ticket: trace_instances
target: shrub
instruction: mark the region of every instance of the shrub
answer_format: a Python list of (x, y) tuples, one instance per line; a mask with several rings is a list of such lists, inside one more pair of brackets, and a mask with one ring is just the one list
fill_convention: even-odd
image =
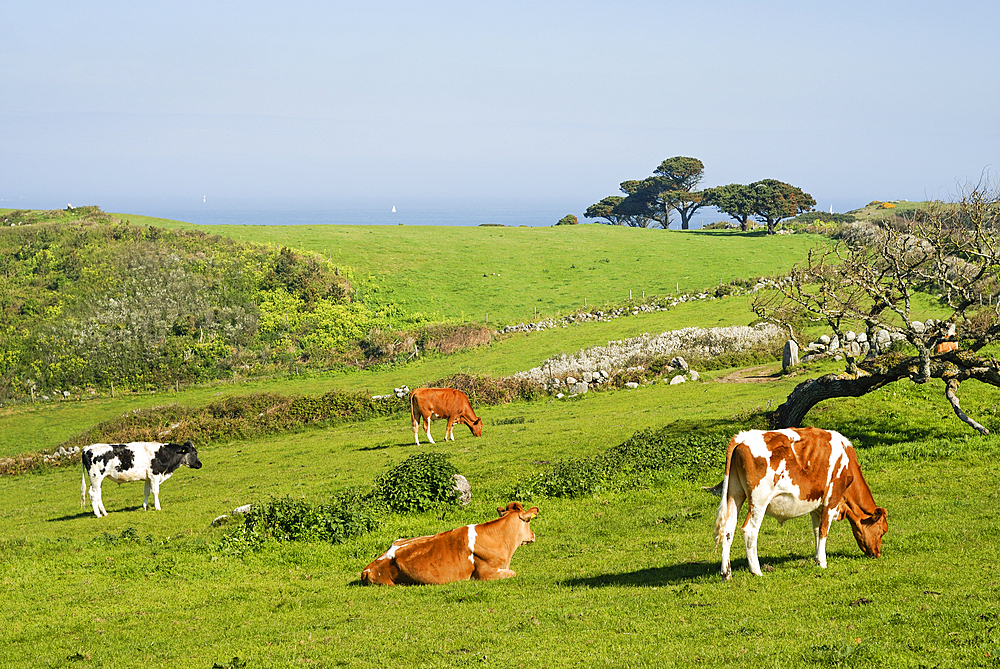
[(331, 391), (321, 396), (304, 396), (292, 397), (269, 393), (261, 393), (225, 398), (201, 408), (184, 407), (177, 404), (135, 410), (99, 424), (90, 430), (67, 441), (62, 446), (84, 445), (100, 441), (110, 442), (182, 440), (191, 439), (200, 444), (217, 440), (249, 438), (292, 430), (318, 423), (337, 423), (361, 421), (401, 412), (409, 408), (408, 401), (393, 396), (374, 399), (365, 393)]
[(721, 433), (700, 434), (676, 437), (662, 430), (641, 430), (625, 442), (591, 458), (561, 460), (550, 465), (542, 471), (516, 483), (511, 496), (527, 500), (539, 497), (579, 497), (607, 490), (633, 489), (646, 486), (652, 475), (677, 476), (691, 481), (705, 471), (715, 470), (722, 471), (729, 435)]
[(433, 387), (447, 387), (461, 390), (469, 397), (474, 406), (480, 404), (492, 405), (505, 404), (518, 400), (530, 400), (540, 396), (544, 393), (537, 383), (529, 379), (515, 376), (498, 379), (487, 376), (481, 376), (459, 373), (439, 380), (433, 383)]
[(458, 499), (454, 476), (458, 473), (457, 468), (448, 461), (448, 456), (442, 453), (432, 452), (412, 455), (375, 480), (372, 496), (387, 505), (389, 509), (398, 512), (422, 512), (442, 506), (456, 504)]
[(369, 498), (355, 490), (347, 490), (337, 494), (326, 504), (293, 499), (288, 496), (271, 499), (267, 502), (253, 505), (240, 526), (223, 538), (221, 546), (224, 552), (241, 552), (258, 548), (267, 542), (309, 541), (339, 543), (374, 530), (378, 525), (377, 514)]
[(578, 220), (576, 216), (572, 214), (568, 214), (561, 219), (554, 225), (578, 225)]

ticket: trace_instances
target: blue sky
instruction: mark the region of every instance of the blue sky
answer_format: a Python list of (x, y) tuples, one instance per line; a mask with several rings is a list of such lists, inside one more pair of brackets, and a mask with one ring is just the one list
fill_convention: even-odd
[(4, 2), (0, 62), (0, 206), (62, 207), (67, 203), (141, 206), (148, 201), (183, 203), (212, 199), (317, 203), (418, 200), (443, 205), (471, 200), (568, 203), (578, 212), (616, 190), (620, 181), (647, 176), (665, 157), (698, 156), (706, 164), (704, 186), (777, 177), (812, 193), (822, 208), (844, 211), (877, 199), (950, 199), (964, 183), (1000, 169), (1000, 39), (1000, 3), (992, 2), (574, 2), (285, 2), (35, 2)]

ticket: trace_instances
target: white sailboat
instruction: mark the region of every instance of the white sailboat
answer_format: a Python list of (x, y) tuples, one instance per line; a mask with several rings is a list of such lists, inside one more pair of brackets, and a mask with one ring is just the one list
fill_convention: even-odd
[(396, 209), (394, 205), (392, 207), (392, 213), (395, 213), (396, 211)]

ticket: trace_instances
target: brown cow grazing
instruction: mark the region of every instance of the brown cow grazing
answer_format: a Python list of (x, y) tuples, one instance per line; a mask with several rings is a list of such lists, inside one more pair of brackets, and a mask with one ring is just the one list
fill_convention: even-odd
[(837, 432), (811, 428), (791, 428), (774, 431), (744, 431), (733, 437), (728, 447), (724, 480), (712, 491), (721, 490), (721, 500), (715, 524), (715, 537), (722, 545), (721, 574), (724, 580), (731, 577), (730, 550), (734, 537), (740, 507), (748, 500), (748, 510), (742, 528), (750, 570), (756, 576), (762, 575), (757, 554), (757, 538), (764, 514), (777, 518), (780, 522), (809, 513), (812, 517), (816, 546), (815, 558), (821, 568), (826, 568), (826, 541), (832, 521), (847, 518), (859, 547), (870, 557), (880, 556), (882, 536), (888, 529), (886, 509), (877, 506), (859, 466), (855, 450), (849, 441)]
[(491, 580), (515, 577), (516, 573), (509, 568), (512, 557), (519, 546), (534, 542), (535, 536), (528, 523), (540, 512), (536, 506), (526, 511), (519, 502), (510, 502), (506, 508), (498, 507), (499, 518), (480, 524), (469, 525), (430, 536), (395, 540), (387, 552), (370, 563), (361, 574), (361, 582), (366, 585), (439, 584), (461, 580)]
[(459, 390), (448, 388), (421, 388), (412, 391), (410, 398), (411, 406), (411, 417), (415, 441), (419, 445), (418, 431), (421, 423), (426, 421), (426, 434), (431, 444), (435, 443), (431, 435), (430, 428), (432, 418), (447, 418), (445, 439), (455, 440), (453, 430), (455, 423), (462, 423), (468, 426), (475, 437), (482, 437), (482, 420), (476, 416), (467, 396)]

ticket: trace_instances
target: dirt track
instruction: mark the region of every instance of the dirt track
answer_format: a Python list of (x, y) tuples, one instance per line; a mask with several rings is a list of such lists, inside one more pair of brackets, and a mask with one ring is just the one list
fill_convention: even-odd
[(737, 370), (725, 376), (717, 377), (714, 381), (725, 383), (761, 383), (780, 380), (780, 368), (776, 369), (774, 365), (765, 365)]

